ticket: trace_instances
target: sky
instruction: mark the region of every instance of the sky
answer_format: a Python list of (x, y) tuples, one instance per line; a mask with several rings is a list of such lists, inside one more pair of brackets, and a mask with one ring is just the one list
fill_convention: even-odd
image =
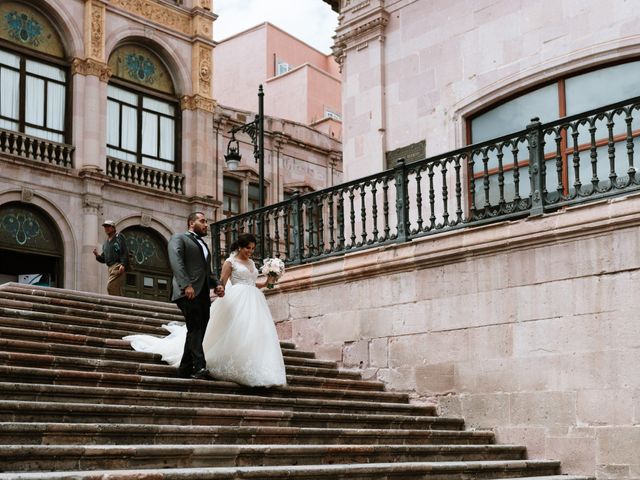
[(326, 54), (331, 53), (332, 38), (337, 26), (337, 13), (333, 12), (329, 5), (320, 0), (213, 0), (214, 12), (219, 16), (214, 24), (214, 40), (219, 41), (261, 23), (267, 21), (305, 42)]

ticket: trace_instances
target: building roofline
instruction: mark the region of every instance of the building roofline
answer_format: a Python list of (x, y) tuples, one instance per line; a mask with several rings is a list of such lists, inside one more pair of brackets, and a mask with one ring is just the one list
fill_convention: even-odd
[[(224, 43), (237, 37), (251, 33), (258, 30), (262, 28), (266, 28), (271, 27), (275, 29), (288, 36), (299, 43), (304, 45), (309, 48), (317, 52), (325, 57), (331, 57), (333, 53), (325, 53), (314, 47), (297, 37), (278, 26), (270, 22), (266, 21), (244, 30), (236, 33), (216, 42), (217, 45)], [(215, 30), (215, 23), (214, 28)]]

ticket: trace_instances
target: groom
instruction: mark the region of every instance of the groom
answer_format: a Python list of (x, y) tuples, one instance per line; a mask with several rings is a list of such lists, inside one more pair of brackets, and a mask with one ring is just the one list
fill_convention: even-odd
[(187, 332), (183, 355), (178, 371), (178, 376), (185, 378), (189, 377), (199, 379), (210, 378), (206, 365), (202, 344), (210, 313), (210, 289), (213, 288), (216, 294), (220, 297), (224, 296), (224, 288), (212, 274), (211, 269), (211, 255), (207, 246), (202, 238), (206, 236), (208, 231), (208, 223), (205, 216), (202, 212), (195, 212), (190, 214), (187, 221), (189, 231), (172, 235), (168, 247), (169, 259), (173, 273), (172, 290), (172, 301), (176, 303), (185, 317)]

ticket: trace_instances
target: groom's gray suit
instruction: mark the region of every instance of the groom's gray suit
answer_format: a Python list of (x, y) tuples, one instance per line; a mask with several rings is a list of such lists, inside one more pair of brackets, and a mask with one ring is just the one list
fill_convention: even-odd
[[(204, 241), (200, 244), (197, 236), (192, 232), (173, 234), (168, 245), (169, 260), (174, 274), (172, 282), (172, 301), (176, 303), (184, 314), (187, 327), (187, 337), (179, 370), (179, 375), (185, 377), (206, 367), (202, 343), (209, 317), (210, 301), (209, 290), (217, 286), (219, 282), (211, 273), (211, 255)], [(184, 291), (189, 285), (193, 287), (196, 295), (194, 299), (188, 299), (185, 295)], [(205, 259), (205, 250), (207, 254)]]

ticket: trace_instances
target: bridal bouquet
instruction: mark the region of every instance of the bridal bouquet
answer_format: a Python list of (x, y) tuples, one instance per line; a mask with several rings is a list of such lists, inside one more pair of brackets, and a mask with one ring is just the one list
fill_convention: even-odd
[(268, 277), (267, 288), (273, 288), (278, 279), (281, 277), (284, 272), (285, 268), (283, 261), (278, 258), (269, 258), (264, 260), (263, 265), (260, 272)]

